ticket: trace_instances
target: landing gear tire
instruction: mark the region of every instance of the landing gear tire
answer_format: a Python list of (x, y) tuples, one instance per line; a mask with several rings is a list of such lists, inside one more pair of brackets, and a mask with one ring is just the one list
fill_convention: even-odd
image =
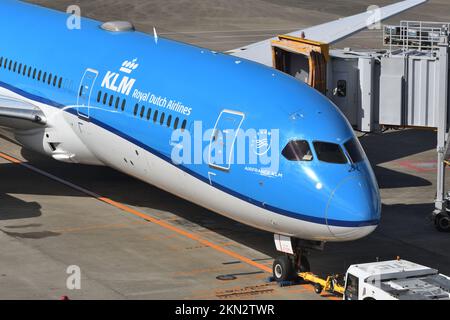
[(320, 295), (322, 293), (323, 289), (323, 287), (319, 284), (316, 283), (314, 286), (314, 290), (316, 294)]
[(448, 215), (442, 214), (438, 214), (435, 218), (435, 225), (438, 231), (443, 232), (450, 232), (450, 218)]
[(278, 282), (285, 281), (290, 281), (294, 279), (296, 275), (295, 276), (295, 272), (293, 264), (291, 260), (288, 256), (281, 256), (277, 258), (276, 258), (273, 264), (273, 275), (274, 279)]

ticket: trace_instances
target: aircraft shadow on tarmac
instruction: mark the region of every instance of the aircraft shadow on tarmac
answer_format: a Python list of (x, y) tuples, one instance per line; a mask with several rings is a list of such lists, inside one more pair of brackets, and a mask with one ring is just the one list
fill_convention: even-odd
[[(17, 198), (4, 193), (0, 191), (0, 220), (8, 220), (21, 219), (32, 218), (41, 216), (41, 206), (36, 202), (27, 202)], [(0, 190), (3, 189), (3, 187), (0, 187)]]
[[(27, 228), (41, 227), (41, 224), (37, 223), (28, 223), (23, 219), (35, 218), (42, 215), (40, 203), (34, 202), (27, 202), (7, 194), (0, 191), (0, 218), (1, 224), (0, 231), (9, 236), (17, 238), (38, 239), (57, 236), (60, 234), (49, 231), (37, 231), (29, 232)], [(1, 186), (0, 189), (4, 189)]]
[(431, 150), (436, 148), (436, 133), (431, 130), (426, 130), (408, 129), (406, 130), (391, 131), (380, 134), (375, 133), (366, 135), (360, 138), (360, 140), (373, 167), (380, 188), (394, 188), (413, 187), (428, 186), (433, 183), (421, 177), (393, 170), (380, 166), (381, 164), (397, 160)]
[(422, 203), (418, 204), (407, 204), (383, 205), (381, 222), (376, 231), (367, 237), (353, 242), (335, 243), (327, 243), (324, 253), (313, 253), (312, 264), (315, 268), (315, 272), (326, 275), (336, 272), (342, 273), (352, 264), (387, 260), (391, 260), (398, 257), (435, 268), (446, 274), (450, 274), (450, 267), (448, 263), (450, 256), (448, 249), (450, 245), (450, 234), (438, 232), (435, 228), (430, 218), (430, 214), (434, 208), (433, 203)]

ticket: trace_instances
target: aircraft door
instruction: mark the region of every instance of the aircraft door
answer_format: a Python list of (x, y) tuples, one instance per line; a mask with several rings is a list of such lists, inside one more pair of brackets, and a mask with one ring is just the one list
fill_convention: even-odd
[(96, 80), (98, 76), (98, 71), (87, 68), (82, 78), (79, 88), (77, 98), (77, 112), (79, 116), (84, 118), (89, 119), (90, 113), (90, 101), (93, 88)]
[(230, 170), (233, 159), (233, 153), (235, 142), (245, 116), (242, 112), (224, 109), (219, 115), (210, 139), (208, 155), (208, 162), (210, 167), (227, 172)]

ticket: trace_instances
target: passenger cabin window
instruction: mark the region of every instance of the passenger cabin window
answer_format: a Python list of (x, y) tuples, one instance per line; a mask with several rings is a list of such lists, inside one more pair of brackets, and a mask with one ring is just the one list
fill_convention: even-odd
[(344, 143), (344, 145), (353, 163), (355, 163), (360, 162), (364, 160), (365, 156), (364, 152), (360, 144), (356, 139), (357, 138), (353, 138)]
[(287, 160), (292, 161), (310, 161), (314, 158), (313, 157), (310, 147), (307, 141), (303, 140), (291, 140), (285, 147), (282, 151), (282, 154)]
[(339, 164), (343, 164), (347, 163), (347, 159), (342, 150), (340, 146), (337, 144), (325, 142), (314, 142), (313, 145), (319, 160), (325, 162)]

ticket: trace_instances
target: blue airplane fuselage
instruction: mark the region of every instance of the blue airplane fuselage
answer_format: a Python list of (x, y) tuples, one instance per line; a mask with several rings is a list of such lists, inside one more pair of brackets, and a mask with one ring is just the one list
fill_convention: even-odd
[[(137, 166), (115, 139), (128, 143), (138, 156), (141, 149), (152, 159), (147, 161), (189, 176), (192, 185), (203, 184), (197, 191), (204, 194), (194, 199), (179, 189), (174, 193), (244, 223), (273, 232), (316, 240), (333, 241), (355, 240), (372, 232), (379, 222), (381, 207), (377, 183), (367, 157), (353, 163), (344, 144), (356, 136), (343, 115), (325, 96), (294, 78), (271, 68), (249, 61), (213, 51), (135, 31), (119, 32), (104, 31), (98, 21), (82, 18), (80, 30), (67, 28), (67, 14), (16, 1), (5, 0), (0, 4), (0, 86), (4, 91), (45, 106), (46, 112), (63, 113), (80, 140), (89, 152), (89, 156), (74, 158), (81, 163), (103, 163), (171, 191), (177, 182), (152, 181), (152, 165), (143, 165), (145, 172), (127, 166)], [(263, 163), (228, 163), (228, 155), (236, 157), (236, 144), (231, 151), (224, 149), (224, 163), (213, 165), (209, 161), (193, 162), (199, 149), (207, 153), (214, 141), (208, 138), (200, 142), (193, 142), (190, 150), (184, 150), (191, 162), (173, 162), (175, 121), (182, 134), (194, 135), (222, 125), (243, 131), (278, 132), (278, 142), (274, 141), (267, 155), (279, 154), (277, 170), (267, 170)], [(283, 148), (292, 140), (307, 141), (311, 149), (310, 161), (291, 161), (281, 155)], [(339, 145), (348, 160), (344, 163), (320, 161), (314, 142), (325, 142)], [(220, 197), (237, 200), (229, 203), (229, 212), (206, 198)], [(122, 165), (103, 151), (108, 142), (113, 153), (124, 153)], [(259, 222), (258, 209), (273, 215), (265, 223)], [(324, 227), (316, 230), (316, 236), (304, 230), (315, 225)], [(70, 143), (60, 141), (62, 149)], [(294, 227), (294, 220), (304, 223)], [(97, 139), (103, 132), (107, 138)], [(27, 146), (39, 150), (44, 147)]]

